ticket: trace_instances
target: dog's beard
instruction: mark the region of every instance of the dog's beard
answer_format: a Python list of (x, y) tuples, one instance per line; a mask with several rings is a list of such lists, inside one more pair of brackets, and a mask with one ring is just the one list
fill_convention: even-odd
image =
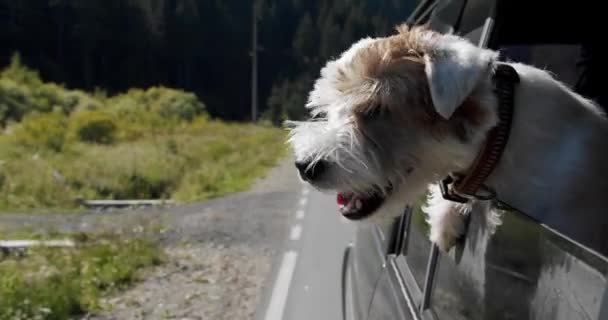
[[(430, 180), (424, 173), (425, 163), (432, 164), (432, 161), (422, 161), (426, 158), (422, 147), (415, 142), (425, 138), (415, 139), (412, 133), (403, 134), (398, 131), (389, 136), (369, 134), (363, 135), (348, 126), (330, 129), (324, 121), (296, 123), (291, 133), (290, 141), (294, 148), (296, 159), (302, 161), (310, 161), (310, 166), (314, 167), (316, 161), (324, 161), (326, 168), (322, 176), (308, 182), (315, 188), (326, 193), (335, 193), (339, 212), (348, 220), (366, 220), (373, 216), (393, 216), (396, 207), (401, 207), (397, 211), (402, 211), (407, 202), (419, 194), (418, 190), (425, 190)], [(385, 145), (397, 145), (399, 148), (386, 148)]]

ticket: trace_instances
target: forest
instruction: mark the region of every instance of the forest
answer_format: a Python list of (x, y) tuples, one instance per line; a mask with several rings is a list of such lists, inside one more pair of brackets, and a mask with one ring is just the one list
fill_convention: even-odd
[(303, 116), (306, 96), (321, 66), (330, 58), (338, 54), (360, 37), (389, 34), (396, 24), (405, 21), (418, 1), (380, 0), (266, 0), (253, 1), (231, 0), (30, 0), (26, 1), (0, 0), (0, 68), (8, 65), (13, 54), (19, 53), (24, 64), (38, 71), (43, 81), (58, 83), (72, 89), (103, 92), (110, 95), (130, 89), (163, 86), (194, 92), (205, 105), (210, 116), (231, 121), (246, 121), (251, 119), (252, 21), (256, 11), (258, 31), (258, 116), (278, 124), (286, 118), (297, 119)]

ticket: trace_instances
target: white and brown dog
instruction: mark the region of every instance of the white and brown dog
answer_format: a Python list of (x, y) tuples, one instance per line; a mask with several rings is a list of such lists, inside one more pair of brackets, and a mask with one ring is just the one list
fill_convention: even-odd
[[(463, 218), (471, 204), (458, 204), (443, 199), (435, 183), (453, 172), (465, 172), (472, 165), (484, 144), (488, 134), (498, 123), (498, 100), (494, 90), (493, 77), (498, 57), (498, 52), (480, 48), (457, 36), (440, 34), (424, 28), (399, 26), (396, 34), (388, 37), (360, 40), (338, 58), (326, 64), (309, 97), (307, 105), (313, 118), (305, 122), (291, 122), (290, 142), (295, 152), (296, 164), (303, 179), (319, 190), (337, 190), (340, 212), (347, 218), (357, 220), (372, 217), (394, 217), (401, 213), (405, 204), (412, 203), (425, 194), (430, 185), (430, 196), (425, 209), (431, 228), (430, 238), (443, 250), (448, 250), (464, 230)], [(598, 171), (605, 173), (608, 160), (605, 140), (608, 135), (608, 124), (595, 104), (572, 91), (545, 71), (524, 64), (510, 64), (519, 74), (520, 80), (514, 95), (516, 109), (509, 140), (500, 161), (486, 182), (510, 203), (521, 204), (556, 191), (544, 180), (548, 170), (560, 170), (562, 178), (579, 185)], [(545, 206), (574, 206), (573, 198), (582, 196), (574, 193)], [(573, 153), (563, 156), (558, 164), (546, 166), (546, 154), (561, 154), (565, 152)], [(584, 199), (590, 206), (605, 207), (605, 200)]]

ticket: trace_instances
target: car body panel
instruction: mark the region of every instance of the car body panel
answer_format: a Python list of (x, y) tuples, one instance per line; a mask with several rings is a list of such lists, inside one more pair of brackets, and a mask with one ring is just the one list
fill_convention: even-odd
[(348, 248), (347, 257), (344, 268), (347, 272), (344, 277), (343, 290), (343, 296), (345, 315), (345, 320), (365, 320), (367, 317), (376, 285), (386, 263), (385, 260), (386, 247), (383, 241), (382, 231), (375, 226), (369, 225), (357, 228), (354, 241), (351, 247)]

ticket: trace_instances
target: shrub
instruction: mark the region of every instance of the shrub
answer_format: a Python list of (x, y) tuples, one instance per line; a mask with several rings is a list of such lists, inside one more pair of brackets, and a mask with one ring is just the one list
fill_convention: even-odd
[(116, 122), (112, 116), (106, 113), (99, 111), (92, 111), (86, 110), (73, 113), (70, 119), (70, 131), (72, 136), (83, 142), (103, 144), (110, 144), (114, 142), (117, 129)]
[(141, 269), (162, 263), (164, 258), (162, 250), (156, 242), (138, 238), (132, 239), (121, 238), (111, 235), (103, 236), (92, 237), (75, 248), (62, 249), (52, 248), (32, 248), (21, 258), (9, 258), (0, 260), (0, 319), (72, 319), (76, 316), (100, 310), (102, 306), (99, 299), (138, 280), (138, 273)]
[(40, 85), (42, 82), (37, 71), (30, 69), (24, 65), (21, 61), (21, 57), (19, 53), (14, 53), (11, 58), (10, 65), (0, 73), (0, 77), (7, 79), (10, 79), (20, 84), (30, 85)]
[[(0, 125), (8, 126), (5, 134), (0, 134), (0, 210), (43, 208), (74, 208), (74, 198), (172, 198), (178, 200), (192, 201), (210, 198), (245, 189), (283, 154), (284, 132), (275, 128), (214, 121), (207, 118), (204, 104), (193, 94), (178, 90), (160, 87), (136, 89), (111, 97), (101, 90), (91, 93), (67, 89), (60, 85), (42, 82), (36, 72), (22, 65), (17, 55), (10, 66), (0, 72)], [(282, 109), (281, 114), (275, 114), (271, 118), (286, 117)], [(51, 152), (38, 152), (40, 148), (55, 151)]]
[(10, 120), (19, 121), (32, 107), (35, 103), (30, 91), (25, 87), (9, 79), (0, 78), (0, 121), (3, 126)]
[(96, 99), (89, 96), (83, 92), (75, 90), (67, 90), (63, 86), (51, 83), (43, 83), (40, 79), (36, 71), (31, 70), (22, 64), (18, 55), (14, 55), (9, 66), (0, 72), (0, 124), (5, 125), (10, 121), (20, 121), (24, 115), (33, 112), (39, 112), (43, 113), (55, 111), (68, 114), (77, 108), (90, 107), (98, 107), (101, 103)]
[(103, 108), (103, 100), (98, 99), (98, 95), (92, 96), (83, 91), (77, 90), (70, 90), (65, 93), (65, 107), (62, 109), (66, 112), (70, 112), (84, 110), (95, 110)]
[(73, 111), (79, 109), (85, 109), (89, 110), (101, 108), (102, 103), (81, 91), (75, 90), (68, 90), (61, 86), (51, 83), (46, 83), (39, 86), (30, 88), (34, 103), (31, 107), (32, 111), (47, 112), (54, 111), (63, 113), (67, 115)]
[(195, 94), (173, 89), (161, 88), (156, 87), (147, 90), (146, 93), (152, 103), (150, 109), (165, 118), (173, 118), (181, 120), (192, 121), (195, 116), (203, 114), (205, 110), (204, 104), (199, 101)]
[(67, 119), (63, 114), (57, 113), (50, 113), (44, 114), (34, 113), (26, 116), (22, 122), (13, 127), (13, 134), (17, 142), (25, 146), (37, 148), (42, 147), (58, 152), (62, 150), (65, 144)]
[[(0, 72), (0, 125), (5, 125), (11, 121), (20, 121), (24, 115), (33, 112), (61, 112), (67, 115), (74, 112), (101, 110), (113, 115), (122, 122), (120, 134), (120, 138), (133, 139), (141, 137), (143, 132), (158, 128), (173, 128), (181, 122), (189, 122), (200, 116), (205, 114), (205, 105), (199, 101), (195, 94), (180, 90), (161, 87), (153, 87), (146, 90), (138, 89), (132, 89), (125, 93), (110, 97), (103, 91), (99, 89), (92, 93), (88, 93), (78, 90), (69, 90), (60, 85), (52, 83), (44, 83), (40, 78), (37, 72), (22, 64), (19, 54), (15, 54), (11, 60), (10, 65)], [(117, 128), (118, 124), (111, 125), (107, 118), (102, 121), (97, 121), (83, 131), (86, 142), (108, 143), (105, 136), (102, 140), (97, 139), (97, 133), (108, 133)]]
[[(197, 116), (205, 114), (205, 107), (203, 103), (199, 101), (195, 94), (173, 89), (161, 87), (153, 87), (146, 90), (136, 89), (132, 89), (125, 93), (111, 98), (108, 104), (116, 112), (121, 115), (127, 115), (139, 114), (143, 111), (149, 114), (154, 114), (160, 116), (161, 120), (173, 119), (183, 121), (191, 121)], [(147, 118), (139, 117), (143, 120)], [(155, 119), (153, 117), (147, 119)]]

